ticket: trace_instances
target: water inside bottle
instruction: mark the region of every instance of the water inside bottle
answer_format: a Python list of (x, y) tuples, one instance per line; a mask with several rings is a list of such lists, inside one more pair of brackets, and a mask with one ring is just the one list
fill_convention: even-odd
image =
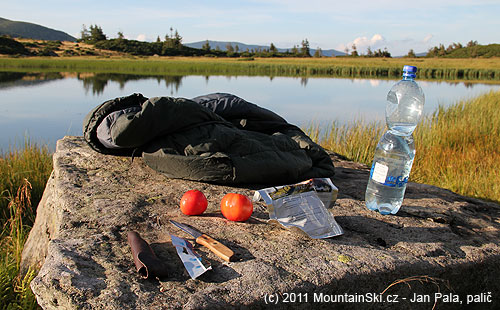
[(392, 123), (392, 125), (388, 127), (390, 127), (390, 131), (394, 134), (407, 136), (413, 133), (417, 125), (416, 124), (404, 123)]

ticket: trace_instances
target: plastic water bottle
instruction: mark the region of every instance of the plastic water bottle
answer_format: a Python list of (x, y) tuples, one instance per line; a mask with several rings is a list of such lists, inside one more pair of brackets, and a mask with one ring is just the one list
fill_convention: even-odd
[(365, 195), (365, 201), (368, 209), (377, 210), (382, 214), (396, 214), (402, 205), (404, 194), (415, 155), (415, 148), (412, 134), (422, 114), (425, 98), (422, 90), (414, 80), (418, 68), (411, 66), (403, 66), (403, 79), (394, 85), (387, 95), (386, 116), (386, 122), (389, 130), (384, 133), (377, 145)]
[(390, 131), (386, 131), (382, 137), (377, 146), (365, 195), (365, 201), (368, 209), (373, 210), (377, 210), (382, 214), (393, 214), (397, 213), (403, 201), (404, 194), (415, 155), (415, 149), (412, 135), (405, 136), (394, 134)]
[(403, 66), (403, 79), (394, 85), (392, 87), (387, 96), (386, 113), (386, 122), (389, 130), (398, 135), (408, 135), (412, 134), (417, 125), (422, 114), (425, 101), (425, 97), (423, 92), (419, 85), (414, 80), (416, 76), (417, 67), (411, 66)]

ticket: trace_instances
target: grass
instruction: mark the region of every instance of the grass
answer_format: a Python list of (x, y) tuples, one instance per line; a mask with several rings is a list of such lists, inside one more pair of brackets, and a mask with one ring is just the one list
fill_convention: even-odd
[(419, 66), (419, 79), (471, 80), (494, 81), (500, 81), (500, 58), (468, 59), (394, 58), (333, 57), (323, 58), (224, 58), (202, 57), (129, 57), (36, 57), (10, 58), (2, 57), (0, 61), (0, 70), (5, 71), (81, 72), (139, 74), (156, 75), (235, 75), (286, 76), (360, 77), (400, 78), (403, 65), (410, 64)]
[(39, 147), (27, 141), (21, 150), (12, 150), (0, 155), (0, 221), (1, 225), (0, 238), (0, 309), (40, 309), (29, 286), (30, 282), (36, 276), (36, 270), (30, 268), (25, 275), (19, 275), (19, 269), (23, 247), (29, 232), (34, 222), (35, 212), (31, 205), (37, 205), (40, 200), (47, 180), (52, 169), (51, 155), (46, 147)]
[(498, 112), (500, 108), (500, 92), (491, 92), (474, 99), (459, 102), (446, 109), (441, 107), (431, 116), (422, 121), (415, 134), (415, 138), (417, 145), (417, 158), (414, 164), (414, 172), (413, 181), (431, 184), (446, 188), (464, 195), (500, 202), (500, 116)]
[[(491, 92), (475, 98), (458, 102), (446, 108), (440, 107), (433, 114), (423, 118), (414, 133), (416, 148), (416, 156), (410, 176), (411, 181), (429, 184), (448, 189), (463, 195), (492, 201), (500, 202), (500, 131), (500, 92)], [(385, 124), (373, 122), (354, 121), (345, 125), (339, 126), (335, 123), (329, 128), (323, 132), (317, 127), (311, 126), (306, 131), (324, 147), (346, 157), (350, 160), (360, 162), (370, 166), (373, 159), (375, 148), (379, 138), (385, 130)]]
[(34, 201), (38, 201), (41, 197), (47, 180), (52, 168), (51, 154), (48, 147), (41, 147), (26, 140), (23, 146), (17, 149), (12, 147), (7, 151), (1, 154), (0, 159), (0, 223), (5, 225), (5, 221), (10, 218), (8, 206), (9, 202), (13, 199), (13, 195), (22, 184), (24, 179), (28, 179), (32, 186), (32, 190), (31, 195)]
[[(11, 199), (8, 206), (10, 213), (10, 217), (4, 225), (1, 235), (0, 243), (2, 247), (0, 251), (1, 255), (0, 266), (0, 309), (35, 309), (39, 308), (36, 302), (36, 299), (29, 285), (31, 281), (36, 275), (36, 271), (30, 268), (24, 276), (19, 273), (21, 257), (23, 247), (33, 223), (34, 213), (31, 207), (31, 185), (26, 178), (23, 183), (19, 188), (16, 196)], [(24, 221), (27, 216), (28, 222)]]

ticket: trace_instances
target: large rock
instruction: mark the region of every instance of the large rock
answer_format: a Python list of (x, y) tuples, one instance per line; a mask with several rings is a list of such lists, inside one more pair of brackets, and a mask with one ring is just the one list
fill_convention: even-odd
[[(500, 250), (499, 245), (500, 209), (498, 205), (460, 196), (449, 191), (428, 185), (409, 183), (403, 207), (396, 216), (383, 216), (365, 209), (363, 197), (368, 177), (367, 167), (334, 157), (337, 173), (333, 181), (339, 188), (339, 197), (332, 212), (345, 231), (343, 236), (317, 241), (267, 222), (268, 214), (263, 203), (257, 203), (252, 218), (243, 224), (225, 220), (219, 211), (219, 202), (226, 193), (235, 192), (252, 196), (256, 187), (231, 187), (168, 179), (144, 165), (140, 159), (102, 155), (92, 151), (80, 137), (66, 137), (58, 142), (54, 158), (54, 171), (48, 182), (42, 201), (38, 207), (36, 221), (23, 251), (23, 268), (33, 264), (41, 269), (30, 285), (43, 309), (171, 309), (259, 308), (276, 301), (279, 308), (297, 307), (332, 308), (433, 308), (435, 293), (443, 294), (437, 305), (441, 308), (454, 309), (467, 306), (467, 298), (475, 298), (474, 306), (479, 309), (500, 307)], [(225, 263), (205, 248), (196, 246), (197, 252), (214, 268), (195, 280), (189, 279), (170, 241), (169, 232), (185, 238), (189, 236), (167, 223), (169, 218), (194, 226), (224, 243), (238, 255), (240, 261)], [(138, 231), (169, 268), (169, 277), (160, 281), (142, 279), (136, 271), (127, 241), (127, 231)], [(194, 188), (204, 191), (210, 204), (204, 216), (185, 217), (177, 207), (183, 192)], [(409, 302), (414, 293), (420, 294), (423, 302)], [(336, 303), (343, 298), (353, 302)], [(398, 303), (386, 302), (397, 297)]]

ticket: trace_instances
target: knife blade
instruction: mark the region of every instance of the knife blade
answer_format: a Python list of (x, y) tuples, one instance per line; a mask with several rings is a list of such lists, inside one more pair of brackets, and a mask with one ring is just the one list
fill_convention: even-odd
[(171, 234), (172, 243), (175, 247), (178, 255), (191, 278), (195, 279), (207, 271), (212, 269), (210, 265), (206, 266), (203, 264), (202, 259), (194, 250), (190, 242), (184, 239)]
[(219, 257), (225, 261), (230, 262), (234, 255), (233, 251), (221, 243), (209, 236), (193, 228), (181, 223), (177, 222), (173, 220), (170, 220), (171, 223), (182, 230), (188, 233), (194, 237), (196, 242), (197, 243), (206, 247)]

